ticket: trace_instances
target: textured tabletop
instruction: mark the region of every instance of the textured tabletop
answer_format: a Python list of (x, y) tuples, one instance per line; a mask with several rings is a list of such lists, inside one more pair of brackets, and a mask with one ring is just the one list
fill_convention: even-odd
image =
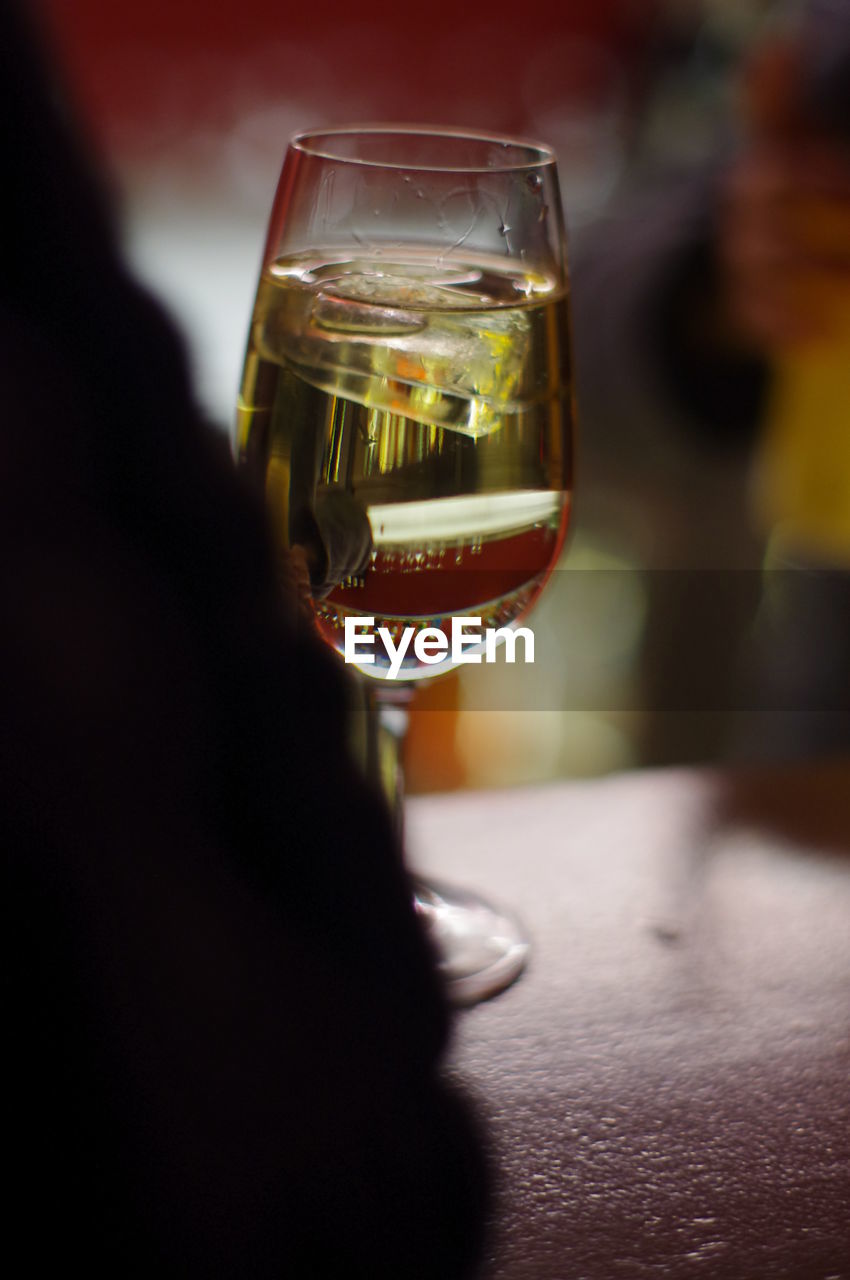
[(848, 763), (745, 777), (679, 772), (641, 774), (534, 790), (411, 800), (408, 843), (413, 866), (515, 905), (535, 942), (531, 964), (514, 989), (458, 1017), (453, 1068), (480, 1101), (500, 1169), (501, 1193), (485, 1276), (487, 1280), (635, 1280), (645, 1277), (707, 1277), (718, 1280), (850, 1280), (850, 767)]

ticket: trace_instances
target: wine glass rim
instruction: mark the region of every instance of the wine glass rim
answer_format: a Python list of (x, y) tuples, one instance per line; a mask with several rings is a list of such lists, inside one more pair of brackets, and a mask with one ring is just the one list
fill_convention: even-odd
[[(529, 139), (475, 130), (461, 127), (386, 123), (318, 127), (300, 131), (291, 138), (290, 148), (312, 157), (365, 168), (390, 169), (425, 172), (505, 173), (554, 166), (556, 162), (555, 152), (549, 145)], [(484, 144), (523, 153), (521, 157), (508, 158), (492, 163), (446, 162), (437, 163), (384, 159), (346, 154), (342, 149), (332, 147), (333, 139), (349, 138), (356, 135), (428, 138), (438, 141)]]

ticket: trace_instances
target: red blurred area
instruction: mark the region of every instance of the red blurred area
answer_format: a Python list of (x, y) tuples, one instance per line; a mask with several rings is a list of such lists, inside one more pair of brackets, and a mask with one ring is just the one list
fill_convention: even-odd
[[(434, 0), (424, 5), (355, 5), (334, 0), (298, 5), (272, 0), (229, 0), (211, 5), (193, 0), (151, 0), (139, 5), (121, 5), (108, 0), (38, 0), (73, 93), (96, 138), (107, 145), (139, 135), (147, 124), (227, 126), (247, 103), (285, 98), (305, 103), (305, 124), (357, 118), (459, 122), (478, 127), (518, 131), (527, 128), (538, 66), (545, 80), (558, 76), (559, 50), (563, 48), (563, 75), (573, 81), (573, 92), (596, 91), (577, 82), (598, 79), (600, 49), (608, 67), (627, 68), (641, 59), (653, 32), (659, 0), (575, 0), (571, 3), (529, 7), (503, 0), (476, 7)], [(592, 51), (586, 60), (569, 54), (577, 46)]]

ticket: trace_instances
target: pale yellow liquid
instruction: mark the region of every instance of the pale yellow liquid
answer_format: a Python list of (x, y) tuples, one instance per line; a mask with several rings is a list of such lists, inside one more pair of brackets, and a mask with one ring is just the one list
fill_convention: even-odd
[[(340, 649), (345, 615), (372, 616), (395, 635), (410, 624), (447, 628), (452, 615), (480, 616), (484, 627), (513, 625), (535, 600), (558, 554), (566, 526), (570, 490), (571, 394), (566, 296), (550, 279), (506, 272), (500, 259), (445, 265), (431, 255), (405, 250), (403, 260), (335, 261), (332, 254), (278, 261), (261, 279), (253, 317), (238, 410), (237, 457), (263, 483), (281, 548), (302, 545), (311, 568), (317, 616), (324, 638)], [(409, 664), (402, 678), (436, 674), (446, 666)], [(366, 672), (381, 676), (380, 660)]]

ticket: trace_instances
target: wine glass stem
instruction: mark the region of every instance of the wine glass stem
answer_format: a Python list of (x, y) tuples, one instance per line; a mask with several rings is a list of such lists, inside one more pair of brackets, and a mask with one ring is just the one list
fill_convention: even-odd
[[(413, 876), (412, 889), (413, 903), (435, 950), (438, 970), (444, 982), (449, 1000), (458, 1005), (471, 1004), (495, 994), (513, 982), (524, 967), (529, 947), (522, 927), (512, 916), (492, 907), (475, 895)], [(400, 848), (404, 849), (404, 781), (403, 752), (413, 688), (386, 682), (379, 683), (362, 682), (365, 715), (364, 762), (367, 775), (379, 785), (387, 798)]]
[(404, 824), (404, 782), (403, 749), (409, 721), (409, 709), (414, 690), (407, 685), (374, 684), (370, 681), (365, 690), (367, 729), (367, 772), (380, 786), (388, 802), (399, 843), (403, 846)]

